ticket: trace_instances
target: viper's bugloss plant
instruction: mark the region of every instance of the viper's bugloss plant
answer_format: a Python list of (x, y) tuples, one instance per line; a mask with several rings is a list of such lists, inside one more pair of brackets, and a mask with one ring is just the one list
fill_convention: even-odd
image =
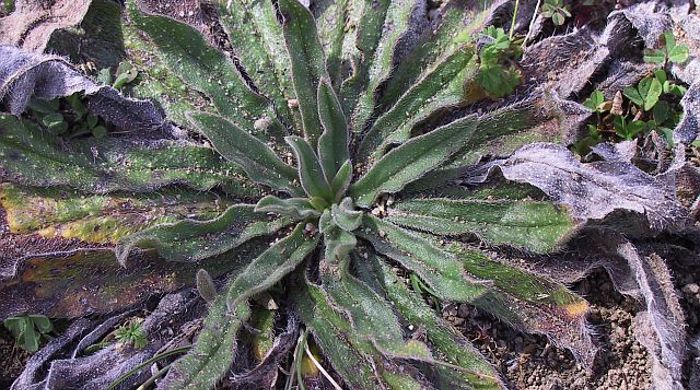
[[(543, 122), (551, 106), (522, 104), (481, 115), (448, 117), (445, 111), (466, 105), (468, 90), (484, 78), (484, 66), (491, 71), (512, 46), (502, 29), (486, 29), (497, 46), (480, 55), (476, 48), (479, 35), (486, 28), (482, 12), (455, 0), (442, 5), (440, 21), (421, 32), (410, 20), (422, 10), (407, 0), (337, 1), (313, 13), (296, 0), (218, 2), (222, 34), (235, 51), (236, 63), (230, 60), (231, 51), (212, 46), (196, 28), (168, 17), (144, 12), (133, 0), (128, 3), (127, 47), (135, 51), (151, 47), (168, 70), (138, 70), (149, 85), (134, 85), (135, 94), (158, 96), (169, 116), (195, 132), (198, 142), (131, 133), (73, 139), (68, 147), (30, 120), (1, 116), (0, 166), (13, 181), (1, 185), (0, 199), (14, 233), (36, 232), (49, 239), (114, 246), (118, 267), (111, 252), (96, 249), (68, 254), (59, 264), (34, 259), (21, 288), (45, 285), (25, 294), (67, 317), (114, 310), (143, 300), (149, 293), (171, 291), (196, 283), (210, 307), (193, 349), (174, 363), (160, 385), (169, 389), (210, 389), (229, 372), (246, 323), (274, 325), (258, 316), (260, 295), (267, 293), (306, 329), (326, 364), (347, 388), (503, 388), (497, 370), (425, 300), (469, 303), (522, 331), (544, 334), (589, 364), (594, 350), (585, 330), (586, 301), (555, 281), (498, 260), (495, 252), (503, 247), (541, 254), (551, 253), (580, 227), (569, 209), (547, 200), (536, 188), (500, 180), (469, 188), (447, 179), (475, 162), (475, 152), (492, 141)], [(504, 86), (493, 90), (499, 96), (516, 84), (517, 74), (509, 74)], [(271, 344), (253, 340), (259, 359)], [(176, 81), (158, 82), (175, 74)], [(401, 50), (404, 61), (394, 61)]]

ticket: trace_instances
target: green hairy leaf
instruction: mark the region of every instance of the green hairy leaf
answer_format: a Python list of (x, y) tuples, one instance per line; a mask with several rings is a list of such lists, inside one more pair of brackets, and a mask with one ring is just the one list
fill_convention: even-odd
[(235, 48), (237, 58), (245, 69), (255, 69), (259, 71), (247, 73), (260, 92), (271, 99), (277, 112), (282, 113), (287, 119), (291, 118), (291, 110), (288, 105), (287, 97), (293, 96), (294, 90), (291, 81), (287, 75), (290, 58), (284, 45), (284, 39), (282, 29), (277, 20), (275, 5), (270, 1), (235, 0), (237, 1), (219, 0), (220, 21)]
[(227, 293), (228, 305), (232, 309), (251, 296), (268, 288), (294, 269), (316, 246), (319, 238), (307, 237), (304, 232), (304, 226), (300, 223), (286, 238), (278, 242), (252, 262), (236, 278), (228, 289)]
[(323, 51), (317, 36), (314, 19), (309, 10), (296, 0), (280, 0), (278, 3), (279, 11), (282, 15), (284, 36), (286, 45), (291, 61), (292, 79), (302, 119), (304, 137), (314, 149), (321, 134), (321, 127), (320, 118), (321, 106), (317, 104), (317, 91), (320, 86), (321, 80), (328, 77)]
[(275, 196), (270, 195), (261, 199), (255, 206), (255, 211), (260, 212), (271, 212), (289, 216), (295, 219), (304, 219), (309, 217), (318, 216), (319, 212), (309, 200), (305, 198), (295, 198), (281, 199)]
[(233, 357), (232, 351), (237, 347), (236, 334), (251, 315), (250, 309), (246, 303), (241, 303), (230, 312), (225, 296), (219, 296), (209, 308), (209, 313), (205, 319), (204, 326), (198, 337), (196, 345), (183, 357), (177, 360), (172, 366), (169, 374), (161, 385), (166, 386), (171, 389), (203, 389), (213, 388), (220, 378), (232, 363)]
[(331, 183), (331, 187), (332, 191), (336, 194), (335, 201), (339, 201), (348, 189), (350, 185), (352, 178), (353, 173), (352, 170), (353, 168), (349, 159), (342, 164), (337, 173), (333, 179)]
[(211, 306), (202, 331), (194, 348), (184, 357), (176, 362), (172, 368), (173, 374), (166, 378), (167, 387), (175, 389), (197, 389), (213, 387), (234, 360), (232, 352), (236, 346), (236, 333), (251, 314), (247, 299), (256, 293), (265, 290), (278, 281), (293, 269), (295, 264), (301, 262), (316, 245), (315, 240), (304, 237), (301, 224), (285, 239), (274, 245), (264, 252), (239, 274), (235, 278), (227, 288), (227, 293), (218, 297)]
[(118, 260), (121, 264), (125, 264), (133, 247), (150, 248), (155, 248), (163, 258), (173, 261), (198, 261), (224, 253), (257, 236), (273, 234), (293, 221), (284, 218), (266, 222), (263, 215), (254, 211), (254, 205), (233, 205), (216, 219), (205, 221), (185, 220), (170, 224), (157, 225), (121, 239), (114, 250)]
[(322, 80), (318, 88), (318, 105), (319, 115), (324, 131), (319, 139), (318, 150), (319, 159), (327, 181), (331, 183), (342, 166), (349, 158), (349, 150), (348, 125), (338, 99), (332, 87), (327, 80)]
[(294, 169), (283, 162), (271, 148), (233, 123), (221, 117), (203, 113), (194, 113), (189, 116), (192, 124), (212, 142), (216, 150), (228, 160), (241, 166), (252, 180), (279, 190), (287, 191), (293, 194), (299, 192), (292, 183), (296, 177)]
[(363, 222), (363, 226), (358, 235), (372, 244), (377, 252), (397, 261), (407, 269), (416, 273), (441, 299), (459, 301), (472, 301), (486, 292), (486, 286), (471, 278), (467, 275), (462, 265), (454, 256), (433, 244), (417, 233), (409, 231), (374, 217), (366, 216)]
[(336, 225), (346, 231), (350, 232), (361, 226), (363, 213), (354, 209), (351, 198), (347, 197), (338, 205), (333, 205), (331, 209), (331, 213), (333, 221)]
[(258, 119), (261, 112), (268, 112), (268, 105), (265, 99), (251, 90), (232, 64), (223, 53), (208, 45), (204, 37), (195, 28), (163, 16), (146, 14), (139, 10), (135, 0), (130, 0), (128, 4), (129, 14), (140, 30), (146, 33), (159, 50), (161, 57), (166, 64), (171, 69), (188, 84), (210, 97), (218, 112), (227, 118), (235, 119), (237, 125), (252, 130), (254, 121)]
[(332, 200), (334, 198), (332, 190), (315, 153), (310, 144), (302, 138), (294, 136), (290, 136), (285, 139), (294, 151), (297, 160), (299, 179), (304, 190), (309, 197), (317, 197), (328, 200)]
[[(149, 192), (170, 184), (179, 183), (197, 190), (207, 190), (219, 185), (232, 194), (242, 196), (256, 196), (259, 192), (250, 181), (244, 179), (240, 167), (227, 163), (216, 152), (192, 143), (184, 143), (168, 140), (146, 143), (117, 139), (109, 139), (98, 142), (90, 138), (71, 142), (73, 153), (66, 153), (64, 144), (33, 123), (0, 113), (0, 162), (3, 167), (0, 178), (30, 186), (45, 187), (66, 186), (71, 188), (100, 194), (119, 190), (124, 191)], [(43, 169), (35, 169), (40, 164)]]
[(448, 372), (446, 376), (457, 376), (458, 378), (449, 381), (451, 385), (459, 386), (460, 379), (465, 380), (475, 387), (499, 389), (505, 387), (500, 381), (496, 372), (486, 360), (469, 342), (465, 337), (457, 332), (447, 323), (435, 314), (431, 308), (415, 293), (410, 291), (398, 278), (392, 270), (385, 266), (383, 269), (384, 283), (388, 297), (394, 304), (399, 312), (411, 323), (420, 323), (425, 324), (429, 339), (440, 353), (444, 356), (447, 361), (452, 362), (465, 369), (465, 371)]
[(506, 244), (529, 249), (536, 252), (549, 252), (563, 239), (572, 234), (575, 226), (571, 218), (565, 210), (558, 210), (552, 203), (528, 200), (489, 201), (472, 199), (459, 200), (439, 199), (427, 199), (401, 202), (393, 206), (389, 213), (388, 220), (396, 224), (439, 235), (454, 236), (469, 233), (477, 235), (487, 242), (495, 245)]
[(329, 262), (334, 263), (342, 260), (357, 246), (357, 239), (352, 233), (338, 226), (333, 219), (331, 211), (325, 210), (319, 219), (319, 231), (324, 237), (325, 248), (324, 249), (324, 258)]
[[(390, 131), (407, 133), (420, 121), (424, 119), (431, 113), (441, 108), (459, 105), (464, 99), (464, 85), (469, 77), (474, 75), (476, 68), (471, 60), (473, 56), (473, 50), (468, 47), (459, 47), (444, 58), (438, 61), (434, 68), (428, 70), (409, 90), (405, 92), (393, 106), (379, 118), (363, 137), (359, 152), (360, 156), (365, 157), (380, 146), (393, 139), (387, 140)], [(413, 115), (406, 116), (407, 112)], [(408, 134), (403, 137), (408, 138)]]
[(212, 278), (210, 274), (204, 269), (200, 269), (197, 273), (196, 278), (196, 286), (199, 293), (203, 299), (209, 303), (213, 303), (215, 301), (217, 294), (216, 287)]
[(468, 141), (476, 127), (476, 123), (473, 117), (467, 117), (444, 126), (424, 135), (414, 138), (390, 152), (381, 159), (363, 176), (351, 186), (350, 193), (355, 199), (357, 204), (362, 207), (369, 207), (380, 193), (389, 193), (396, 192), (402, 189), (408, 184), (418, 179), (444, 162)]

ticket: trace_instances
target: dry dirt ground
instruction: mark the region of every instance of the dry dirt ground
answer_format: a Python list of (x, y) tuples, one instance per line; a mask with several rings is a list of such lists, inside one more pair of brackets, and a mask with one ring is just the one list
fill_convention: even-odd
[(24, 366), (24, 362), (28, 359), (30, 355), (14, 344), (11, 334), (2, 326), (0, 326), (0, 389), (8, 389), (12, 383), (15, 377), (19, 375)]

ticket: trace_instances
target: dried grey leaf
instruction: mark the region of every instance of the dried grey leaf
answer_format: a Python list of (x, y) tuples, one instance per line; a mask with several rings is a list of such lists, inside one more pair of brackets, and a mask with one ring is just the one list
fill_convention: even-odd
[(161, 130), (167, 135), (172, 133), (172, 125), (165, 120), (164, 112), (150, 101), (131, 99), (120, 95), (118, 91), (108, 86), (100, 86), (78, 71), (62, 58), (58, 56), (35, 54), (10, 46), (0, 46), (0, 101), (4, 101), (9, 112), (14, 115), (20, 115), (25, 109), (31, 97), (35, 97), (39, 99), (48, 100), (81, 92), (88, 96), (87, 107), (92, 113), (101, 117), (118, 128), (127, 131)]
[(466, 183), (471, 184), (483, 183), (494, 169), (498, 169), (506, 179), (535, 186), (557, 202), (571, 207), (574, 216), (583, 221), (592, 220), (601, 220), (614, 211), (619, 210), (631, 211), (645, 216), (653, 230), (678, 230), (686, 226), (688, 211), (677, 201), (673, 172), (657, 176), (651, 176), (631, 164), (617, 161), (606, 161), (583, 164), (564, 146), (553, 144), (537, 143), (523, 147), (506, 159), (496, 160), (468, 170), (466, 174)]
[[(101, 390), (106, 388), (116, 379), (151, 357), (168, 342), (178, 335), (179, 332), (171, 333), (162, 332), (167, 328), (177, 329), (192, 319), (201, 316), (204, 308), (191, 288), (180, 292), (167, 295), (161, 299), (157, 308), (145, 318), (141, 325), (142, 329), (152, 336), (149, 344), (145, 349), (119, 348), (113, 343), (90, 355), (83, 355), (84, 348), (98, 341), (133, 311), (118, 313), (99, 323), (82, 319), (75, 321), (63, 335), (53, 340), (30, 360), (22, 373), (12, 386), (11, 390), (42, 390), (74, 388), (77, 383), (82, 385), (81, 389), (90, 390)], [(146, 380), (150, 375), (149, 368), (145, 367), (122, 384), (118, 389), (131, 389)]]
[(54, 30), (76, 25), (80, 23), (87, 12), (92, 0), (59, 0), (49, 1), (27, 0), (16, 0), (15, 5), (15, 11), (0, 20), (0, 44), (19, 46), (23, 48), (38, 53), (42, 53)]

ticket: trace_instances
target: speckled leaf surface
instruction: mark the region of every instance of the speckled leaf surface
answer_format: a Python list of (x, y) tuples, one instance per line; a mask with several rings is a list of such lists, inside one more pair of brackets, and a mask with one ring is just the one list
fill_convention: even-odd
[(298, 192), (292, 182), (296, 177), (294, 169), (286, 164), (278, 157), (270, 146), (262, 142), (242, 128), (228, 120), (216, 115), (199, 112), (190, 114), (189, 118), (194, 127), (208, 138), (212, 143), (217, 151), (228, 160), (239, 165), (250, 179), (278, 190), (287, 191), (293, 194)]
[(14, 234), (37, 234), (46, 238), (78, 239), (87, 243), (106, 244), (115, 243), (123, 237), (157, 224), (168, 223), (187, 218), (211, 219), (226, 208), (226, 203), (207, 194), (197, 193), (165, 191), (157, 195), (116, 193), (103, 195), (86, 196), (74, 191), (54, 189), (36, 189), (4, 183), (0, 185), (0, 204), (4, 210), (9, 231)]
[(287, 103), (295, 94), (289, 75), (290, 70), (289, 55), (284, 46), (284, 38), (282, 29), (277, 19), (275, 6), (271, 0), (262, 1), (240, 0), (218, 0), (219, 20), (227, 33), (236, 57), (257, 90), (272, 101), (276, 111), (286, 123), (290, 124), (293, 119), (291, 110)]
[[(151, 15), (141, 11), (135, 1), (129, 1), (128, 5), (129, 15), (141, 31), (145, 32), (154, 44), (158, 47), (160, 55), (167, 66), (188, 84), (209, 97), (217, 111), (228, 118), (235, 119), (238, 125), (252, 131), (254, 122), (264, 115), (275, 118), (265, 98), (252, 91), (227, 57), (220, 51), (210, 46), (205, 39), (195, 28), (162, 15)], [(255, 134), (264, 139), (269, 138), (263, 133)]]
[(254, 212), (254, 205), (233, 205), (214, 218), (206, 220), (200, 220), (188, 219), (170, 223), (161, 223), (131, 235), (126, 236), (119, 240), (115, 249), (115, 253), (119, 262), (125, 264), (133, 248), (155, 248), (161, 257), (170, 261), (195, 262), (222, 254), (233, 249), (255, 237), (273, 234), (285, 226), (293, 222), (288, 218), (268, 219), (264, 213)]
[(395, 103), (388, 111), (381, 115), (363, 137), (359, 152), (360, 158), (365, 158), (374, 152), (375, 158), (383, 156), (383, 150), (389, 143), (400, 143), (409, 139), (411, 131), (419, 122), (423, 121), (436, 111), (450, 107), (457, 108), (464, 99), (464, 90), (467, 79), (475, 75), (476, 64), (473, 60), (474, 53), (473, 48), (466, 46), (459, 46), (454, 51), (449, 53), (432, 68), (426, 71), (424, 76), (413, 84), (404, 94), (397, 98)]
[(183, 265), (164, 261), (149, 253), (132, 257), (130, 267), (125, 269), (119, 265), (112, 250), (100, 249), (29, 256), (16, 262), (9, 275), (0, 274), (0, 316), (5, 317), (24, 312), (41, 313), (53, 318), (73, 318), (95, 313), (108, 313), (140, 303), (153, 295), (174, 291), (193, 284), (198, 269), (205, 268), (215, 277), (238, 269), (251, 256), (256, 256), (260, 243), (241, 248), (232, 256), (210, 259), (201, 264)]
[(260, 193), (251, 182), (247, 184), (239, 180), (242, 171), (236, 165), (224, 163), (221, 157), (210, 149), (192, 143), (165, 139), (142, 142), (137, 139), (111, 139), (97, 142), (93, 139), (78, 140), (68, 143), (63, 142), (44, 131), (35, 124), (20, 120), (12, 116), (0, 114), (0, 162), (3, 168), (0, 172), (0, 177), (26, 185), (42, 187), (68, 186), (76, 189), (98, 193), (105, 193), (119, 190), (141, 192), (154, 190), (170, 184), (180, 183), (204, 191), (220, 184), (233, 194), (246, 197)]
[(417, 232), (412, 232), (376, 218), (368, 218), (364, 221), (360, 236), (371, 243), (377, 252), (398, 262), (404, 267), (419, 276), (441, 299), (471, 303), (518, 327), (534, 332), (545, 334), (574, 351), (584, 361), (591, 364), (594, 351), (590, 336), (584, 328), (586, 314), (589, 307), (586, 301), (571, 292), (564, 286), (500, 263), (477, 251), (465, 250), (459, 245), (442, 247), (432, 239)]
[(312, 147), (316, 146), (322, 130), (319, 118), (319, 113), (317, 101), (317, 90), (321, 79), (328, 78), (324, 54), (316, 32), (316, 27), (314, 18), (310, 11), (297, 0), (279, 0), (278, 7), (283, 19), (282, 24), (286, 47), (290, 57), (291, 75), (301, 117), (304, 137)]
[[(383, 284), (386, 288), (387, 296), (395, 306), (397, 311), (410, 323), (419, 323), (425, 326), (428, 338), (438, 352), (449, 362), (465, 369), (465, 371), (455, 371), (448, 368), (443, 368), (442, 385), (452, 387), (461, 388), (460, 380), (465, 381), (474, 388), (493, 389), (504, 389), (504, 385), (491, 365), (467, 339), (442, 319), (438, 317), (428, 305), (416, 293), (409, 290), (391, 268), (384, 266), (382, 271), (383, 279)], [(455, 381), (454, 376), (460, 378)]]
[(444, 162), (467, 142), (476, 128), (476, 123), (472, 117), (466, 117), (428, 133), (414, 138), (393, 150), (386, 155), (370, 168), (368, 172), (357, 180), (350, 188), (350, 192), (355, 198), (358, 205), (368, 207), (380, 193), (391, 193), (400, 191), (408, 184), (418, 179)]
[(237, 346), (236, 334), (251, 315), (250, 309), (247, 303), (242, 303), (235, 307), (227, 307), (225, 296), (221, 296), (209, 307), (209, 312), (204, 322), (203, 328), (198, 337), (196, 344), (188, 354), (175, 362), (160, 385), (169, 389), (185, 389), (192, 390), (213, 388), (216, 383), (220, 380), (222, 375), (229, 367), (233, 359), (233, 352)]
[(236, 334), (243, 324), (250, 317), (250, 309), (247, 300), (251, 296), (268, 288), (294, 269), (296, 264), (302, 261), (316, 245), (316, 241), (304, 236), (303, 227), (299, 226), (286, 238), (273, 245), (254, 260), (239, 274), (235, 277), (226, 290), (212, 305), (205, 321), (204, 329), (200, 334), (194, 348), (183, 358), (177, 361), (165, 379), (163, 385), (171, 389), (193, 389), (210, 388), (214, 386), (232, 363), (236, 346)]
[(455, 200), (439, 199), (419, 199), (399, 202), (389, 209), (388, 220), (398, 225), (438, 235), (457, 236), (464, 234), (472, 234), (493, 245), (501, 245), (505, 244), (540, 252), (550, 251), (575, 232), (576, 224), (566, 209), (559, 208), (551, 202), (524, 199), (516, 200), (483, 200), (473, 199)]

